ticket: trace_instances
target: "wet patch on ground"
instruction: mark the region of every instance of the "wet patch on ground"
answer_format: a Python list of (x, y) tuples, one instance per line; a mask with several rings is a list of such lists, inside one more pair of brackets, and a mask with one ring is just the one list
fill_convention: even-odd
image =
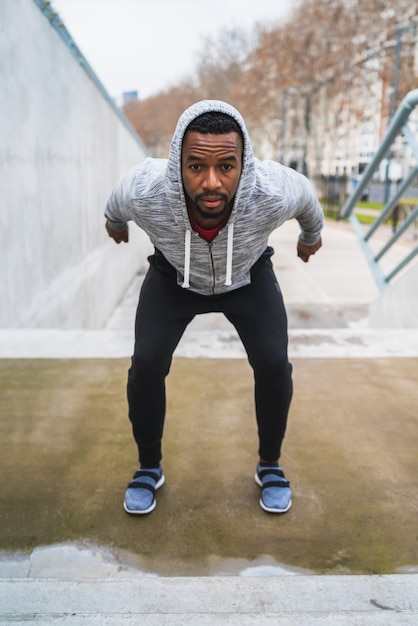
[(281, 462), (294, 490), (294, 506), (285, 516), (265, 514), (258, 505), (259, 491), (253, 480), (257, 451), (251, 370), (244, 359), (175, 359), (168, 381), (168, 405), (163, 463), (167, 481), (158, 494), (158, 506), (151, 515), (141, 517), (127, 516), (122, 507), (124, 489), (136, 467), (136, 452), (128, 424), (125, 388), (128, 360), (0, 360), (1, 409), (0, 440), (3, 475), (0, 508), (0, 549), (9, 553), (19, 551), (25, 555), (40, 546), (85, 541), (102, 546), (126, 560), (133, 559), (136, 568), (155, 575), (211, 575), (228, 564), (245, 570), (256, 564), (287, 567), (323, 573), (384, 574), (415, 566), (418, 562), (418, 544), (416, 528), (418, 486), (416, 480), (418, 431), (416, 374), (418, 359), (327, 359), (299, 360), (295, 365), (295, 393)]

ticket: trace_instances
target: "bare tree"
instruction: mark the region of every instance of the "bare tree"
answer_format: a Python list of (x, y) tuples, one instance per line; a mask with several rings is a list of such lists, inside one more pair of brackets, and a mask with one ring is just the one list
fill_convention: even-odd
[(313, 174), (320, 171), (324, 153), (345, 152), (342, 148), (359, 124), (366, 123), (380, 115), (382, 129), (386, 127), (393, 108), (407, 92), (415, 87), (416, 79), (413, 70), (414, 48), (417, 38), (418, 7), (408, 0), (302, 0), (285, 21), (272, 27), (258, 26), (249, 34), (236, 29), (221, 31), (218, 38), (209, 38), (204, 42), (193, 77), (174, 88), (141, 102), (127, 103), (125, 112), (145, 142), (157, 156), (165, 154), (176, 120), (184, 108), (198, 99), (209, 98), (226, 100), (241, 110), (245, 117), (257, 151), (273, 158), (308, 162)]
[(250, 50), (249, 36), (243, 29), (223, 29), (217, 38), (206, 38), (196, 69), (197, 90), (203, 98), (223, 100), (234, 105), (234, 87), (246, 69), (247, 58)]
[[(318, 171), (325, 137), (335, 132), (335, 126), (343, 121), (347, 134), (359, 123), (371, 118), (378, 108), (384, 117), (388, 115), (388, 100), (393, 91), (391, 84), (394, 64), (395, 40), (401, 30), (405, 37), (399, 73), (399, 100), (413, 85), (411, 67), (413, 56), (411, 44), (414, 38), (408, 25), (415, 24), (418, 9), (407, 0), (371, 0), (367, 3), (360, 0), (304, 0), (293, 13), (288, 23), (271, 29), (266, 28), (259, 33), (259, 41), (251, 57), (250, 68), (237, 87), (241, 103), (251, 124), (257, 125), (258, 134), (266, 134), (279, 139), (290, 133), (303, 161), (309, 160), (314, 170)], [(277, 135), (274, 131), (276, 122), (281, 122), (282, 132)]]
[(149, 149), (152, 155), (158, 157), (167, 157), (170, 143), (178, 118), (185, 109), (199, 99), (197, 92), (191, 83), (184, 82), (168, 91), (163, 91), (149, 98), (142, 100), (129, 101), (123, 108), (123, 112)]

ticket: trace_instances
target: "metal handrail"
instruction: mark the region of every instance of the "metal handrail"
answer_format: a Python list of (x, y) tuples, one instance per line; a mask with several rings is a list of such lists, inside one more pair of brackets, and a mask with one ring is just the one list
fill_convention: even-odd
[(385, 159), (391, 146), (399, 134), (403, 133), (412, 151), (416, 163), (418, 164), (418, 142), (413, 132), (407, 122), (411, 113), (418, 104), (418, 88), (408, 93), (403, 99), (399, 108), (393, 117), (386, 133), (374, 157), (365, 170), (361, 179), (353, 194), (348, 198), (341, 211), (340, 215), (341, 219), (349, 218), (352, 225), (358, 237), (378, 287), (382, 291), (387, 287), (389, 283), (418, 253), (418, 243), (413, 250), (385, 276), (379, 262), (382, 258), (418, 216), (418, 205), (378, 253), (373, 252), (368, 242), (371, 237), (392, 213), (406, 190), (411, 184), (418, 172), (418, 165), (411, 171), (393, 195), (387, 201), (381, 213), (371, 225), (368, 231), (364, 232), (357, 217), (353, 212), (357, 204), (361, 199), (366, 188), (383, 159)]

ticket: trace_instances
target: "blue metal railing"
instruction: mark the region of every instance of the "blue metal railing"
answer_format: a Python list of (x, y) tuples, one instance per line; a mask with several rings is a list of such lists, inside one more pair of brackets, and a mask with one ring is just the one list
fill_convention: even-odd
[[(358, 237), (379, 289), (383, 291), (396, 274), (412, 261), (418, 253), (418, 244), (395, 265), (389, 272), (385, 273), (382, 268), (381, 259), (386, 254), (418, 217), (418, 205), (412, 208), (410, 213), (400, 226), (378, 252), (373, 251), (369, 241), (372, 236), (377, 230), (391, 215), (418, 174), (418, 143), (417, 138), (408, 123), (409, 116), (418, 104), (418, 89), (410, 92), (406, 95), (394, 116), (378, 150), (366, 169), (355, 191), (342, 208), (340, 216), (343, 220), (348, 217)], [(393, 194), (388, 198), (383, 209), (366, 232), (363, 228), (354, 212), (355, 207), (361, 199), (366, 188), (380, 164), (387, 156), (390, 148), (397, 137), (402, 133), (410, 147), (415, 161), (415, 165)]]
[(84, 70), (113, 110), (138, 144), (140, 145), (145, 154), (148, 154), (148, 149), (142, 141), (140, 137), (132, 126), (129, 121), (115, 103), (98, 77), (80, 50), (69, 32), (62, 21), (58, 13), (53, 8), (50, 0), (33, 0), (49, 21), (51, 25), (65, 43), (72, 54), (80, 65)]

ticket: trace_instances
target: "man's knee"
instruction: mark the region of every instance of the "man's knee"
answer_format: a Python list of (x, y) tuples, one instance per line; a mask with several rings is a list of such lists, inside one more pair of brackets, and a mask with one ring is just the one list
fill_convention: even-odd
[(151, 353), (146, 354), (136, 354), (132, 357), (131, 364), (128, 374), (128, 385), (139, 379), (142, 381), (164, 378), (169, 374), (171, 360), (167, 362), (167, 360), (158, 355)]
[(290, 377), (292, 373), (292, 366), (288, 359), (287, 354), (279, 353), (273, 355), (269, 354), (269, 355), (259, 359), (254, 363), (252, 365), (256, 377), (259, 376), (266, 376), (278, 378), (285, 377), (283, 378)]

